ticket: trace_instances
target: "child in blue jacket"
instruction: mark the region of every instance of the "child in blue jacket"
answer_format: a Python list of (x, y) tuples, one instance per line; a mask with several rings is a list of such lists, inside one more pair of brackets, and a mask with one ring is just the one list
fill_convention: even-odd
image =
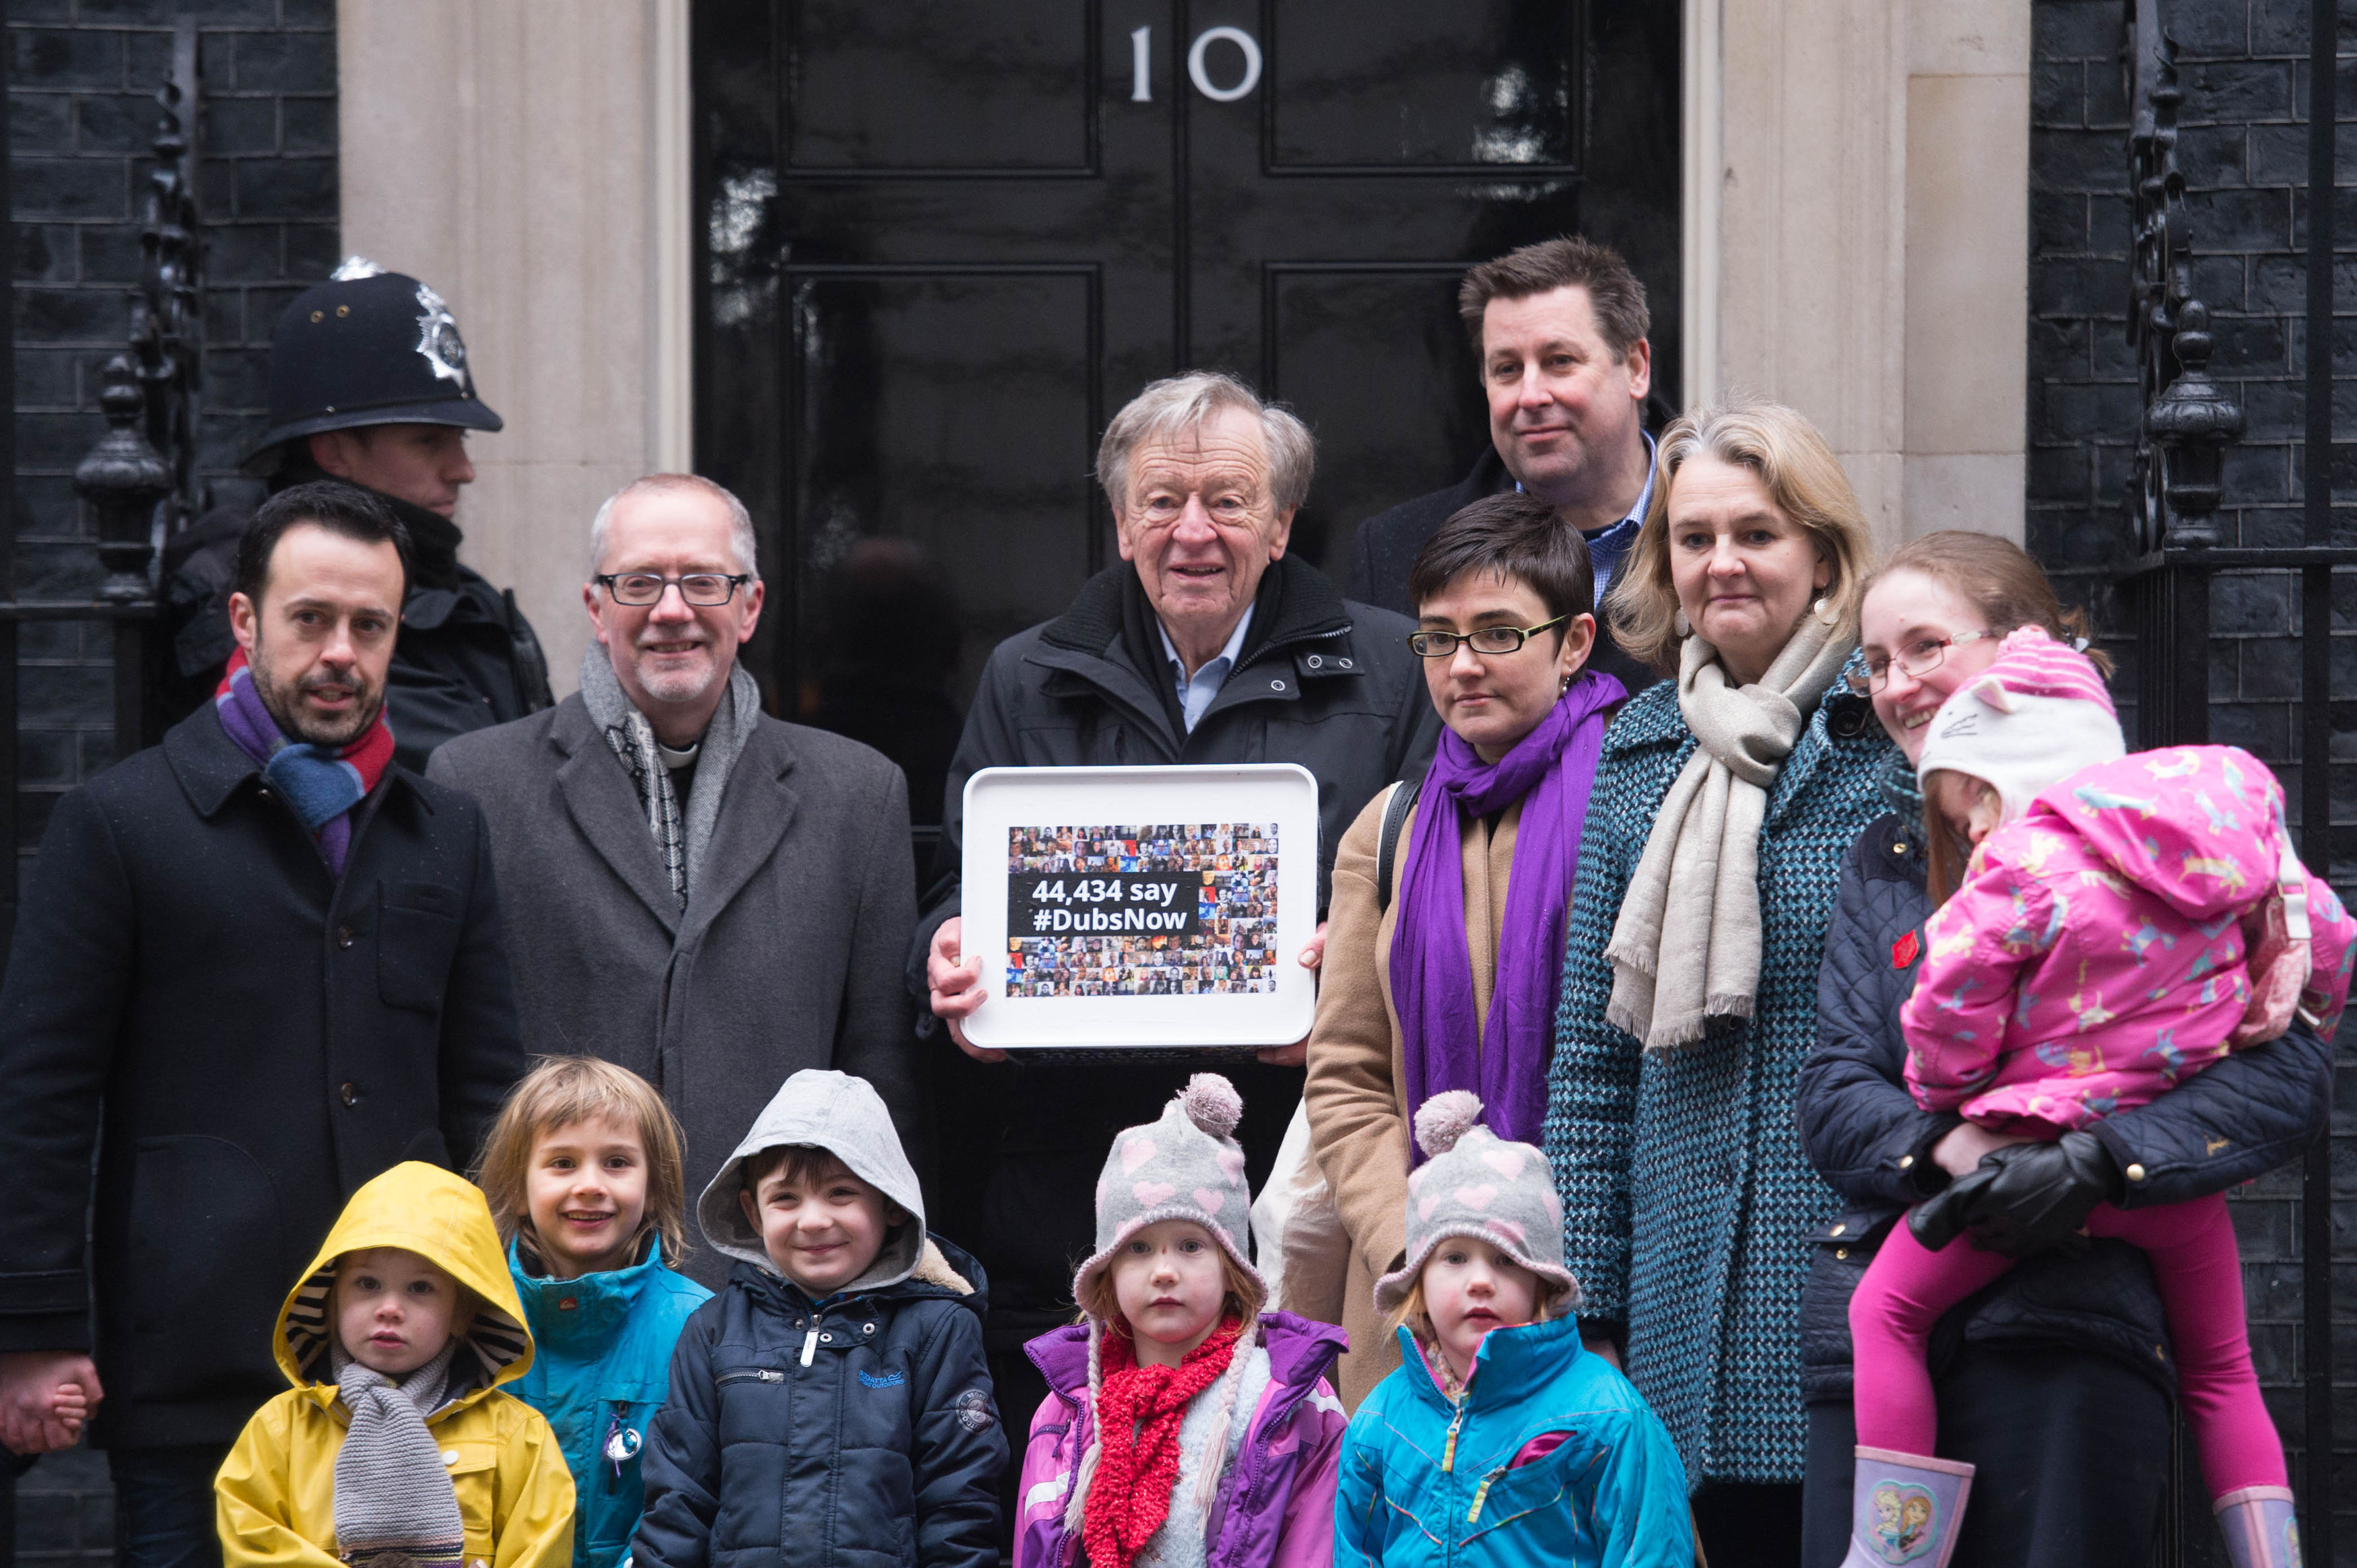
[(577, 1057), (547, 1059), (516, 1086), (494, 1125), (478, 1175), (506, 1244), (511, 1274), (538, 1350), (530, 1370), (508, 1390), (540, 1412), (554, 1428), (572, 1475), (576, 1498), (573, 1568), (613, 1568), (627, 1556), (643, 1506), (640, 1455), (648, 1426), (666, 1397), (670, 1359), (683, 1324), (711, 1292), (674, 1270), (685, 1249), (682, 1141), (677, 1124), (658, 1092), (637, 1074), (601, 1060)]
[(1503, 1141), (1478, 1123), (1481, 1102), (1468, 1090), (1453, 1090), (1429, 1099), (1415, 1116), (1416, 1139), (1429, 1158), (1410, 1176), (1406, 1264), (1377, 1283), (1376, 1302), (1399, 1334), (1404, 1362), (1363, 1401), (1344, 1435), (1337, 1497), (1335, 1568), (1691, 1568), (1695, 1560), (1683, 1466), (1663, 1427), (1625, 1377), (1582, 1346), (1574, 1316), (1577, 1285), (1563, 1265), (1562, 1212), (1543, 1153), (1534, 1146)]

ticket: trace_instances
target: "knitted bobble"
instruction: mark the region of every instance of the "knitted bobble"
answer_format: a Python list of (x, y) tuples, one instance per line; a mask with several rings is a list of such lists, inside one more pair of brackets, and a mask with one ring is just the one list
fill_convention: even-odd
[(1227, 1369), (1219, 1385), (1219, 1403), (1207, 1436), (1204, 1460), (1198, 1478), (1196, 1507), (1208, 1517), (1211, 1510), (1227, 1462), (1228, 1441), (1243, 1371), (1261, 1334), (1256, 1319), (1239, 1336)]
[(1416, 1140), (1428, 1157), (1437, 1157), (1452, 1150), (1463, 1135), (1480, 1123), (1483, 1107), (1479, 1096), (1469, 1090), (1449, 1090), (1431, 1097), (1416, 1111), (1413, 1122)]
[(1088, 1326), (1088, 1412), (1091, 1440), (1076, 1468), (1064, 1520), (1066, 1531), (1077, 1534), (1082, 1530), (1085, 1499), (1102, 1455), (1101, 1392), (1102, 1389), (1101, 1346), (1103, 1326), (1092, 1318)]
[(1226, 1078), (1215, 1073), (1198, 1073), (1190, 1077), (1180, 1096), (1187, 1116), (1201, 1130), (1215, 1139), (1227, 1139), (1240, 1122), (1243, 1108), (1241, 1096)]

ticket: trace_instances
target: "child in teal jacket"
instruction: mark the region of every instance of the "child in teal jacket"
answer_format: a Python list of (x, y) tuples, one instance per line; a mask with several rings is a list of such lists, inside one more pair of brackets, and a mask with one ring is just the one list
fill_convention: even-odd
[(614, 1568), (626, 1558), (643, 1507), (639, 1455), (649, 1425), (667, 1395), (669, 1363), (683, 1324), (711, 1293), (674, 1269), (683, 1251), (684, 1191), (680, 1133), (656, 1090), (628, 1070), (592, 1058), (548, 1059), (516, 1086), (488, 1141), (479, 1176), (506, 1242), (511, 1273), (538, 1351), (531, 1368), (509, 1391), (541, 1412), (554, 1428), (572, 1475), (576, 1500), (573, 1568)]
[(1476, 1125), (1480, 1101), (1467, 1090), (1435, 1095), (1415, 1115), (1416, 1139), (1430, 1158), (1410, 1176), (1406, 1264), (1377, 1283), (1377, 1308), (1393, 1316), (1405, 1361), (1362, 1402), (1344, 1437), (1337, 1494), (1334, 1568), (1693, 1568), (1695, 1552), (1683, 1466), (1661, 1423), (1621, 1373), (1582, 1346), (1573, 1316), (1577, 1286), (1563, 1265), (1561, 1210), (1543, 1154)]

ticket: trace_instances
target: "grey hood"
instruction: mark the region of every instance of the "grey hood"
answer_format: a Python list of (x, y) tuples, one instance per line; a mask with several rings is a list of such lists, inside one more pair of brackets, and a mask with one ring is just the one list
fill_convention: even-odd
[(758, 1232), (746, 1219), (738, 1201), (741, 1168), (747, 1157), (784, 1145), (825, 1148), (856, 1176), (872, 1186), (910, 1217), (888, 1230), (883, 1247), (869, 1270), (842, 1289), (846, 1293), (881, 1289), (915, 1274), (926, 1247), (924, 1208), (920, 1183), (903, 1151), (887, 1109), (876, 1090), (863, 1079), (831, 1069), (803, 1069), (789, 1077), (699, 1197), (696, 1215), (705, 1236), (715, 1251), (776, 1273)]

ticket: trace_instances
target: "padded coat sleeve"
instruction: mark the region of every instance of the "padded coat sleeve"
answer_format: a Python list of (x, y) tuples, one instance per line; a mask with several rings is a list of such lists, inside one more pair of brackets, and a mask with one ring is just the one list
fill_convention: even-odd
[(1901, 1083), (1906, 1051), (1899, 1026), (1899, 1008), (1913, 987), (1913, 968), (1899, 966), (1892, 949), (1918, 929), (1929, 907), (1921, 889), (1903, 877), (1868, 875), (1895, 822), (1888, 820), (1871, 824), (1854, 843), (1845, 863), (1820, 971), (1817, 1041), (1800, 1070), (1796, 1108), (1803, 1147), (1818, 1173), (1850, 1203), (1908, 1207), (1945, 1185), (1929, 1152), (1961, 1118), (1921, 1111)]
[(2102, 1119), (2087, 1129), (2104, 1144), (2122, 1171), (2139, 1166), (2145, 1179), (2125, 1182), (2121, 1208), (2136, 1208), (2181, 1202), (2222, 1192), (2298, 1157), (2323, 1133), (2329, 1117), (2333, 1069), (2332, 1048), (2304, 1023), (2296, 1021), (2285, 1036), (2234, 1052), (2144, 1106)]
[(700, 1310), (685, 1326), (675, 1345), (669, 1369), (666, 1400), (648, 1431), (641, 1461), (645, 1504), (630, 1552), (634, 1568), (705, 1568), (709, 1561), (713, 1525), (719, 1509), (721, 1456), (718, 1440), (718, 1396), (709, 1355), (713, 1318)]
[[(998, 1484), (1010, 1453), (985, 1355), (981, 1319), (962, 1305), (945, 1315), (942, 1326), (927, 1343), (914, 1370), (912, 1395), (919, 1402), (914, 1453), (917, 1563), (920, 1568), (995, 1568), (997, 1563)], [(972, 1395), (981, 1394), (980, 1411)]]

